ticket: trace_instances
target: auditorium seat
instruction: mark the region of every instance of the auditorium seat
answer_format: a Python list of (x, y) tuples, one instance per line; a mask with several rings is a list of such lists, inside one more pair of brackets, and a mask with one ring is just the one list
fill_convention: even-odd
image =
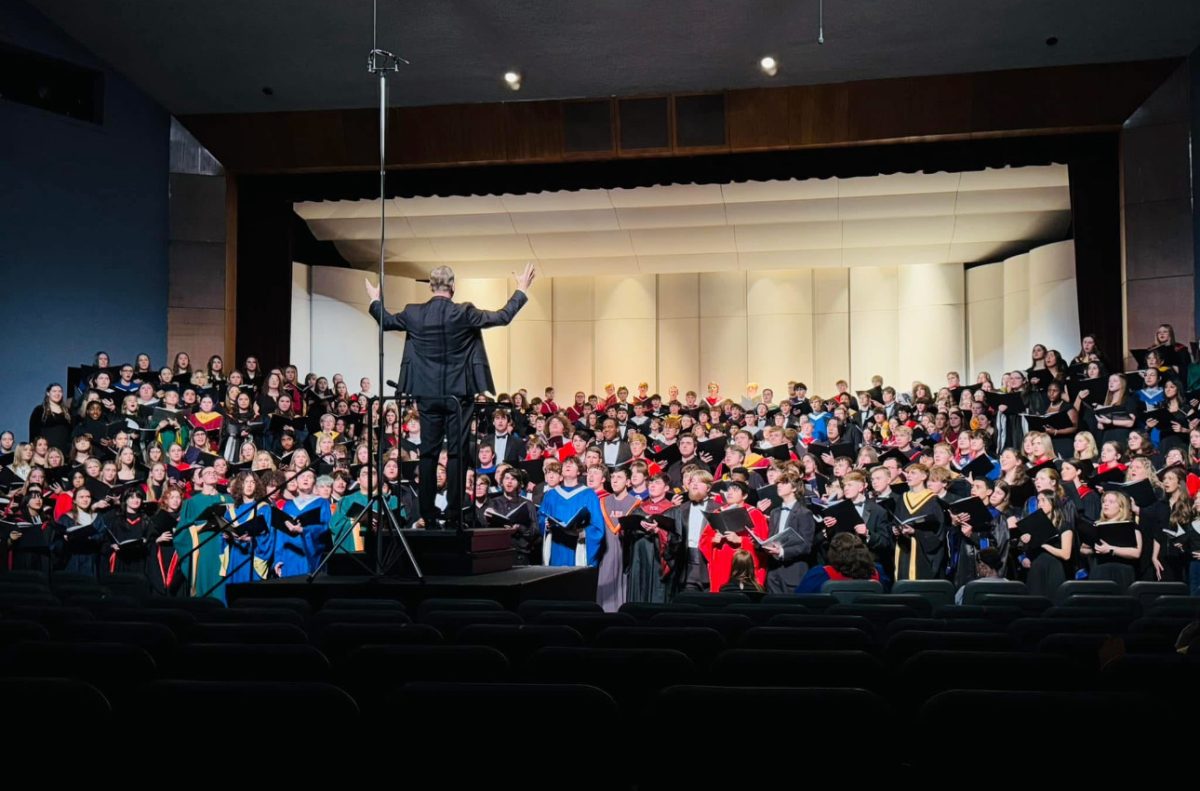
[(169, 660), (178, 648), (180, 641), (171, 629), (161, 624), (145, 622), (123, 622), (95, 620), (91, 621), (81, 621), (64, 624), (55, 630), (56, 638), (72, 642), (90, 642), (119, 643), (135, 645), (147, 651), (160, 665)]
[(663, 612), (703, 612), (702, 608), (695, 604), (667, 604), (655, 603), (627, 602), (618, 609), (620, 613), (631, 615), (640, 622), (648, 622), (653, 616)]
[(666, 613), (658, 615), (651, 619), (650, 625), (657, 627), (694, 627), (711, 628), (718, 632), (730, 643), (734, 643), (741, 634), (756, 625), (752, 619), (744, 615), (719, 612), (703, 612), (699, 613)]
[(875, 626), (876, 633), (884, 630), (887, 624), (896, 619), (907, 617), (915, 617), (920, 614), (913, 609), (903, 604), (861, 604), (857, 602), (853, 604), (839, 604), (827, 610), (824, 617), (834, 617), (841, 616), (862, 617), (872, 622)]
[(737, 647), (745, 649), (816, 650), (855, 650), (873, 652), (876, 648), (875, 640), (869, 635), (860, 629), (846, 627), (831, 627), (827, 628), (813, 627), (794, 628), (771, 626), (754, 627), (745, 632), (738, 641)]
[(1085, 619), (1040, 617), (1042, 618), (1021, 618), (1010, 624), (1007, 631), (1017, 639), (1019, 645), (1024, 648), (1033, 649), (1043, 639), (1051, 634), (1066, 633), (1098, 633), (1105, 634), (1113, 632), (1113, 625), (1110, 620), (1103, 618), (1089, 618)]
[(938, 608), (934, 614), (935, 618), (951, 620), (964, 619), (986, 619), (1002, 625), (1008, 624), (1024, 616), (1019, 608), (1010, 606), (977, 604), (975, 605), (957, 605)]
[(819, 650), (731, 649), (718, 656), (708, 674), (709, 684), (735, 686), (811, 686), (863, 688), (886, 695), (890, 687), (889, 674), (879, 658), (865, 651), (847, 650)]
[(726, 614), (741, 615), (748, 617), (757, 625), (766, 625), (769, 620), (776, 615), (801, 615), (812, 614), (811, 610), (801, 605), (789, 605), (753, 603), (749, 604), (731, 604), (719, 611)]
[(197, 643), (281, 644), (299, 644), (308, 642), (308, 637), (304, 630), (292, 624), (284, 623), (202, 623), (198, 624), (189, 631), (186, 642)]
[[(477, 737), (472, 740), (471, 755), (491, 742), (508, 761), (512, 759), (513, 738), (520, 739), (522, 735), (546, 733), (548, 729), (559, 734), (611, 733), (617, 725), (617, 705), (609, 694), (594, 686), (577, 684), (537, 683), (411, 682), (389, 693), (389, 711), (394, 711), (407, 722), (419, 723), (439, 739), (462, 730), (465, 722), (475, 734), (501, 734), (511, 738), (489, 739)], [(587, 771), (590, 779), (595, 767), (590, 764)]]
[(1144, 654), (1169, 653), (1172, 649), (1172, 643), (1165, 636), (1147, 633), (1116, 636), (1104, 634), (1052, 634), (1042, 639), (1037, 646), (1038, 653), (1051, 653), (1069, 657), (1091, 671), (1098, 671), (1109, 661), (1122, 653)]
[(721, 592), (709, 592), (685, 591), (677, 594), (671, 603), (684, 604), (695, 604), (707, 608), (722, 608), (730, 604), (741, 604), (752, 603), (753, 599), (744, 593), (735, 591)]
[[(892, 738), (878, 738), (876, 734), (896, 719), (892, 708), (882, 696), (861, 688), (819, 687), (817, 682), (807, 688), (776, 686), (671, 686), (658, 693), (652, 711), (652, 722), (735, 723), (767, 713), (786, 717), (786, 731), (782, 742), (767, 737), (766, 743), (754, 749), (763, 754), (754, 760), (774, 777), (793, 772), (807, 784), (820, 780), (838, 788), (855, 782), (849, 778), (894, 777), (898, 769), (898, 752), (905, 742)], [(711, 788), (720, 770), (710, 761), (666, 761), (651, 753), (647, 762), (644, 787), (685, 788)], [(943, 722), (938, 728), (925, 731), (931, 733), (946, 730)], [(847, 752), (845, 759), (834, 755), (839, 749)]]
[(1163, 636), (1171, 640), (1173, 644), (1185, 628), (1195, 620), (1185, 616), (1145, 616), (1130, 623), (1129, 632), (1133, 634), (1151, 633)]
[(61, 586), (80, 585), (85, 585), (98, 586), (98, 579), (96, 575), (76, 572), (60, 571), (55, 570), (49, 576), (50, 585), (52, 589), (56, 589)]
[(25, 676), (60, 677), (85, 681), (99, 688), (114, 705), (125, 698), (132, 689), (157, 678), (157, 665), (149, 653), (137, 646), (117, 643), (75, 643), (52, 641), (18, 643), (6, 649), (0, 659), (0, 677)]
[(613, 697), (626, 715), (641, 713), (657, 691), (668, 686), (695, 682), (699, 676), (696, 666), (683, 652), (666, 649), (646, 649), (546, 647), (535, 652), (526, 661), (520, 672), (520, 679), (527, 682), (571, 683), (592, 685), (604, 690)]
[(1200, 597), (1169, 595), (1159, 597), (1145, 614), (1154, 617), (1164, 616), (1169, 617), (1186, 617), (1194, 619), (1200, 618)]
[(355, 696), (364, 709), (378, 709), (384, 702), (389, 691), (416, 681), (479, 682), (491, 683), (509, 681), (510, 663), (499, 650), (485, 646), (443, 645), (366, 645), (351, 651), (335, 663), (335, 672), (341, 686)]
[(203, 614), (212, 611), (225, 609), (225, 604), (217, 599), (211, 598), (165, 597), (151, 597), (143, 602), (143, 606), (151, 608), (174, 609), (181, 609), (192, 613), (199, 617)]
[(894, 583), (891, 593), (895, 595), (917, 595), (929, 601), (932, 609), (942, 606), (954, 604), (955, 589), (952, 583), (946, 580), (899, 580)]
[(21, 593), (7, 594), (0, 590), (0, 613), (9, 612), (21, 607), (46, 607), (60, 605), (62, 601), (57, 597), (49, 593)]
[(884, 592), (881, 584), (874, 580), (829, 580), (822, 584), (821, 593), (831, 595), (841, 604), (852, 604), (860, 595), (873, 594), (880, 594)]
[(1060, 584), (1051, 597), (1056, 606), (1060, 606), (1071, 596), (1080, 594), (1093, 595), (1122, 595), (1122, 590), (1118, 583), (1111, 580), (1067, 580)]
[[(1061, 606), (1048, 609), (1041, 617), (1052, 620), (1083, 621), (1105, 621), (1108, 625), (1108, 631), (1118, 633), (1127, 631), (1133, 620), (1135, 620), (1134, 616), (1111, 609), (1079, 606), (1075, 607)], [(1062, 631), (1071, 631), (1069, 628)]]
[(346, 609), (322, 609), (309, 620), (310, 629), (316, 632), (332, 623), (391, 624), (404, 624), (411, 623), (411, 618), (405, 611), (397, 609), (366, 609), (362, 610)]
[(786, 614), (773, 616), (766, 625), (773, 627), (800, 628), (852, 628), (859, 629), (872, 638), (876, 637), (877, 631), (875, 624), (870, 620), (859, 615), (829, 615), (825, 614), (797, 615)]
[(1062, 605), (1062, 609), (1069, 610), (1081, 608), (1095, 610), (1108, 611), (1135, 619), (1142, 616), (1142, 606), (1140, 601), (1135, 597), (1124, 595), (1104, 595), (1076, 594), (1068, 598)]
[(934, 606), (933, 602), (929, 599), (917, 594), (900, 594), (894, 592), (885, 594), (869, 594), (858, 597), (853, 605), (901, 605), (911, 610), (913, 615), (919, 617), (932, 617)]
[(520, 603), (515, 611), (527, 622), (533, 623), (538, 616), (545, 612), (589, 612), (600, 613), (604, 611), (596, 601), (565, 601), (543, 600), (528, 600)]
[(715, 657), (728, 647), (728, 640), (718, 631), (710, 627), (664, 627), (642, 625), (634, 627), (610, 627), (596, 635), (592, 645), (598, 648), (647, 648), (676, 650), (688, 656), (698, 668), (707, 668)]
[(22, 569), (16, 570), (9, 570), (0, 575), (0, 585), (8, 583), (21, 583), (36, 584), (46, 587), (49, 585), (49, 574), (43, 571)]
[(885, 645), (885, 659), (890, 667), (899, 667), (911, 657), (923, 651), (937, 650), (946, 651), (982, 651), (999, 652), (1015, 650), (1016, 646), (1014, 638), (1004, 633), (940, 631), (903, 631), (892, 636)]
[(12, 580), (5, 579), (8, 573), (0, 574), (0, 600), (9, 596), (50, 594), (48, 583), (44, 582), (39, 583), (30, 581)]
[(24, 641), (45, 641), (50, 639), (50, 633), (45, 627), (33, 620), (0, 619), (0, 649)]
[(366, 598), (361, 599), (351, 598), (338, 598), (334, 597), (325, 601), (319, 612), (348, 610), (357, 611), (377, 610), (390, 611), (403, 611), (407, 609), (402, 602), (394, 599)]
[(939, 618), (900, 618), (889, 622), (880, 636), (885, 644), (894, 635), (904, 631), (941, 631), (960, 632), (1007, 633), (1004, 625), (981, 618), (959, 618), (955, 619)]
[[(112, 713), (110, 702), (98, 688), (84, 681), (62, 678), (34, 677), (0, 678), (0, 715), (9, 726), (11, 739), (37, 741), (37, 734), (61, 733), (66, 723), (72, 731), (84, 733), (108, 724)], [(6, 750), (10, 764), (14, 763), (27, 748), (21, 744), (10, 744)], [(14, 729), (18, 728), (27, 735), (20, 738)]]
[(597, 634), (607, 628), (614, 627), (632, 627), (637, 626), (638, 620), (628, 613), (580, 612), (552, 611), (543, 613), (535, 619), (535, 623), (543, 625), (561, 625), (571, 627), (580, 633), (586, 641), (590, 642)]
[(443, 643), (443, 635), (431, 626), (423, 624), (390, 624), (330, 623), (313, 634), (313, 642), (335, 663), (346, 654), (354, 649), (364, 645), (434, 645)]
[(475, 624), (511, 624), (520, 625), (524, 621), (515, 613), (503, 610), (454, 610), (427, 612), (422, 622), (436, 629), (448, 640), (453, 640), (457, 632), (464, 627)]
[(1019, 611), (1022, 616), (1031, 617), (1037, 617), (1053, 606), (1052, 600), (1047, 597), (1029, 594), (985, 593), (977, 597), (977, 601), (980, 605), (988, 607), (1005, 607), (1014, 608)]
[(548, 646), (584, 646), (585, 639), (577, 630), (565, 625), (520, 624), (474, 624), (463, 628), (456, 634), (455, 643), (463, 645), (483, 645), (495, 648), (505, 655), (513, 666), (517, 666), (536, 650)]
[(152, 594), (149, 582), (145, 574), (120, 572), (122, 573), (105, 574), (100, 580), (100, 584), (112, 594), (130, 596), (139, 600), (147, 598)]
[[(1033, 691), (958, 689), (938, 693), (923, 703), (911, 725), (914, 733), (943, 732), (949, 725), (986, 724), (985, 730), (973, 734), (980, 746), (991, 736), (1019, 735), (1020, 751), (1041, 783), (1049, 780), (1068, 788), (1079, 783), (1079, 755), (1099, 755), (1098, 736), (1102, 744), (1145, 744), (1147, 725), (1160, 715), (1151, 702), (1134, 695), (1073, 691)], [(958, 741), (949, 749), (923, 749), (909, 751), (914, 770), (924, 776), (977, 776), (981, 772), (1002, 773), (1002, 759), (984, 759), (972, 741)], [(1113, 763), (1100, 758), (1094, 769)], [(1124, 774), (1123, 766), (1116, 773)]]
[[(164, 711), (181, 718), (194, 733), (205, 733), (196, 728), (217, 728), (228, 736), (236, 728), (239, 718), (267, 716), (282, 730), (262, 737), (272, 745), (285, 741), (295, 746), (301, 744), (305, 727), (314, 723), (336, 724), (336, 733), (344, 733), (358, 721), (359, 709), (354, 699), (342, 689), (331, 684), (308, 682), (162, 680), (145, 685), (129, 706), (130, 720), (146, 723), (161, 722)], [(310, 751), (304, 755), (317, 760), (321, 753)]]
[(487, 599), (462, 598), (430, 598), (419, 602), (416, 621), (424, 622), (427, 614), (440, 611), (445, 612), (462, 610), (475, 611), (501, 611), (505, 609), (498, 601)]
[(1132, 584), (1126, 591), (1126, 595), (1133, 597), (1140, 601), (1145, 611), (1161, 596), (1189, 596), (1189, 591), (1186, 583), (1180, 582), (1169, 582), (1139, 581)]
[(768, 594), (763, 597), (760, 603), (767, 605), (775, 605), (779, 604), (790, 605), (801, 605), (814, 612), (820, 612), (839, 602), (833, 595), (822, 593), (812, 593), (810, 594)]
[(1078, 664), (1065, 657), (1049, 654), (1005, 652), (928, 650), (913, 655), (898, 667), (896, 676), (897, 690), (909, 704), (917, 704), (939, 692), (953, 689), (1074, 690), (1079, 688), (1085, 674)]
[(105, 610), (97, 614), (98, 620), (155, 623), (168, 627), (179, 637), (186, 637), (188, 632), (199, 621), (193, 614), (183, 610), (175, 609), (162, 609), (142, 607), (135, 608), (116, 608)]
[(52, 589), (52, 594), (64, 603), (68, 603), (72, 599), (100, 599), (110, 594), (96, 582), (90, 583), (76, 583), (55, 585)]
[(65, 606), (82, 607), (94, 613), (98, 614), (111, 609), (122, 609), (139, 608), (142, 601), (133, 596), (121, 594), (114, 594), (104, 591), (93, 593), (81, 593), (61, 596)]
[(78, 621), (92, 620), (96, 617), (91, 611), (81, 607), (71, 607), (52, 605), (32, 606), (16, 607), (7, 612), (7, 617), (22, 620), (32, 620), (44, 626), (53, 633), (55, 628), (63, 624)]
[(1100, 680), (1104, 689), (1153, 695), (1164, 701), (1169, 701), (1172, 709), (1177, 712), (1186, 712), (1189, 718), (1194, 712), (1194, 705), (1200, 702), (1200, 692), (1196, 685), (1196, 679), (1200, 677), (1200, 656), (1183, 655), (1173, 652), (1156, 654), (1138, 654), (1128, 653), (1113, 660), (1102, 668)]
[(1024, 583), (1012, 580), (1000, 581), (991, 581), (973, 580), (963, 587), (962, 605), (975, 605), (982, 604), (980, 597), (986, 594), (1028, 595), (1028, 591)]
[(303, 630), (307, 624), (307, 619), (290, 608), (268, 607), (264, 608), (250, 607), (233, 607), (217, 609), (197, 614), (198, 620), (204, 623), (255, 624), (292, 625)]
[(328, 682), (332, 680), (332, 668), (328, 659), (314, 646), (298, 644), (259, 645), (225, 644), (192, 644), (181, 647), (171, 661), (163, 665), (161, 675), (165, 678), (223, 681), (283, 681)]
[(230, 609), (269, 609), (276, 608), (290, 610), (299, 614), (302, 618), (306, 619), (312, 615), (312, 608), (308, 601), (302, 598), (282, 597), (239, 597), (230, 604)]

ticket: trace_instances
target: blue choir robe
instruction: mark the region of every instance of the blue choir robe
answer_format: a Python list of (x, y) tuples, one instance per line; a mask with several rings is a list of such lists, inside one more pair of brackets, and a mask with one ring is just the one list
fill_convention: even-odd
[(318, 524), (305, 526), (302, 534), (294, 535), (282, 525), (274, 529), (273, 563), (281, 566), (280, 577), (305, 575), (315, 570), (329, 544), (329, 525), (331, 518), (330, 502), (325, 498), (310, 497), (301, 508), (294, 500), (288, 501), (281, 510), (290, 517), (298, 517), (315, 509), (322, 511)]
[[(569, 490), (560, 485), (546, 492), (538, 512), (538, 524), (543, 537), (544, 553), (549, 553), (545, 560), (547, 566), (597, 566), (599, 553), (604, 540), (605, 520), (599, 499), (595, 492), (582, 483), (574, 488)], [(569, 522), (582, 508), (588, 511), (590, 520), (586, 528), (586, 542), (577, 546), (566, 546), (554, 541), (548, 536), (547, 517), (551, 517), (563, 523)]]
[[(255, 536), (246, 541), (240, 541), (230, 536), (225, 536), (225, 550), (222, 558), (221, 575), (228, 583), (251, 582), (266, 579), (269, 572), (274, 544), (274, 529), (269, 529), (266, 533)], [(262, 514), (269, 528), (271, 523), (271, 509), (267, 503), (244, 503), (236, 508), (232, 503), (226, 508), (228, 522), (233, 525), (244, 525), (254, 520), (258, 514)]]

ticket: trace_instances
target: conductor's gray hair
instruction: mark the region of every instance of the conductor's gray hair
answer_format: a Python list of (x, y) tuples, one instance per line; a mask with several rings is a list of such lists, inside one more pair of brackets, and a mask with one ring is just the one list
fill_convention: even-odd
[(429, 284), (432, 292), (446, 291), (453, 294), (455, 290), (455, 275), (452, 269), (447, 266), (439, 266), (431, 270)]

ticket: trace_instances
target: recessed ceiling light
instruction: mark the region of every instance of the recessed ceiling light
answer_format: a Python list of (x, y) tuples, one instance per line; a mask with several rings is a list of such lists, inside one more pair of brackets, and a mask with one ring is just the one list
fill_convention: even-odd
[(269, 86), (264, 86), (261, 90), (264, 95), (269, 97), (274, 95), (274, 90)]
[(516, 71), (509, 71), (504, 74), (504, 81), (511, 90), (516, 91), (521, 89), (522, 75)]
[(1058, 37), (1054, 36), (1049, 36), (1045, 41), (1046, 46), (1053, 47), (1057, 45), (1059, 41)]
[(771, 56), (765, 56), (760, 61), (759, 65), (761, 70), (768, 76), (774, 76), (777, 74), (779, 65), (776, 59)]

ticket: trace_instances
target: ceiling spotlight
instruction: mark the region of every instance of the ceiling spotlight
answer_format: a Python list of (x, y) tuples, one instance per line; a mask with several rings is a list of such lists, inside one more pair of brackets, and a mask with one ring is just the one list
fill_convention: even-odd
[(1059, 42), (1058, 37), (1054, 36), (1049, 36), (1045, 41), (1046, 46), (1051, 47), (1056, 46)]
[(520, 90), (521, 86), (522, 78), (520, 73), (516, 71), (509, 71), (504, 74), (504, 81), (511, 90), (515, 91)]
[(775, 76), (778, 71), (778, 63), (774, 57), (770, 56), (765, 56), (760, 61), (760, 68), (767, 76)]

